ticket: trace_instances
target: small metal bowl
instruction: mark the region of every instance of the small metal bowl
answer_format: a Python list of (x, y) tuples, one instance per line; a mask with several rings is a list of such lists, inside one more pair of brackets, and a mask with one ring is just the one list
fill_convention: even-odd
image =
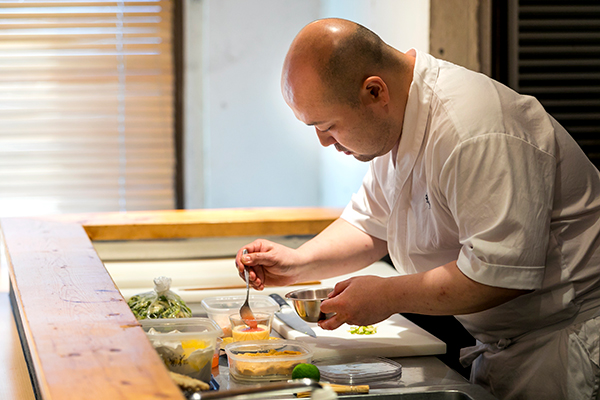
[(315, 322), (327, 319), (334, 315), (334, 313), (330, 313), (326, 314), (321, 312), (320, 307), (323, 300), (327, 299), (328, 294), (334, 289), (332, 288), (321, 288), (317, 289), (302, 289), (290, 292), (285, 295), (286, 298), (291, 300), (295, 310), (302, 319), (308, 322)]

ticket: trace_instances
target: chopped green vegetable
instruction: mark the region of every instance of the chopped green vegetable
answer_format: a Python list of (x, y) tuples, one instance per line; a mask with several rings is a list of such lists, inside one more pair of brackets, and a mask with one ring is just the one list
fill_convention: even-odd
[(155, 279), (155, 290), (133, 296), (128, 300), (128, 304), (137, 320), (164, 318), (184, 318), (191, 317), (192, 313), (190, 309), (180, 297), (180, 296), (169, 290), (171, 278), (160, 277)]
[(369, 335), (377, 333), (377, 329), (376, 327), (372, 325), (367, 325), (369, 326), (361, 326), (353, 327), (348, 331), (352, 334), (367, 335)]

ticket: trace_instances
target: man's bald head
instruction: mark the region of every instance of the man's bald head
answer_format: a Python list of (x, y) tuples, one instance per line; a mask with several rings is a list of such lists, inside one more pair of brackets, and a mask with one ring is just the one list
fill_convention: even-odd
[(286, 97), (291, 98), (297, 96), (298, 84), (302, 85), (306, 80), (307, 74), (314, 74), (319, 78), (322, 85), (323, 100), (330, 102), (340, 102), (352, 105), (357, 105), (359, 101), (358, 93), (364, 80), (369, 76), (380, 75), (382, 71), (401, 68), (403, 63), (394, 55), (394, 50), (380, 39), (375, 33), (360, 25), (350, 21), (339, 19), (322, 19), (314, 22), (303, 28), (294, 40), (285, 59), (282, 78)]

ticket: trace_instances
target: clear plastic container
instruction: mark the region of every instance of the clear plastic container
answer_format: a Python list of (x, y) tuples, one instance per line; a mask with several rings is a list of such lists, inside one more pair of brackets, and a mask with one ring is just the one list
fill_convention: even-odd
[(344, 357), (328, 359), (324, 359), (314, 364), (319, 368), (321, 376), (321, 380), (333, 383), (351, 385), (366, 384), (376, 381), (383, 381), (396, 380), (400, 378), (402, 374), (402, 366), (398, 363), (392, 360), (381, 357), (364, 357), (356, 356), (354, 357)]
[(217, 338), (222, 335), (222, 330), (213, 320), (206, 318), (194, 318), (162, 319), (145, 319), (140, 322), (149, 339), (169, 370), (201, 380), (207, 383), (211, 380), (212, 359), (217, 347)]
[[(216, 322), (223, 330), (225, 336), (231, 336), (231, 330), (229, 316), (234, 313), (239, 311), (245, 300), (245, 296), (240, 295), (238, 296), (229, 296), (211, 297), (203, 299), (201, 303), (208, 317)], [(279, 305), (271, 297), (264, 295), (249, 295), (249, 305), (253, 312), (269, 312), (273, 313), (279, 310)]]
[(230, 376), (238, 381), (250, 382), (278, 381), (291, 379), (292, 372), (295, 366), (301, 363), (311, 363), (313, 352), (309, 347), (298, 341), (279, 339), (274, 340), (233, 342), (224, 347), (228, 358)]
[[(233, 341), (269, 340), (272, 327), (272, 323), (274, 314), (271, 312), (266, 313), (264, 312), (253, 312), (254, 320), (250, 321), (243, 319), (239, 312), (228, 316), (231, 323), (232, 337)], [(250, 326), (251, 321), (254, 325)]]

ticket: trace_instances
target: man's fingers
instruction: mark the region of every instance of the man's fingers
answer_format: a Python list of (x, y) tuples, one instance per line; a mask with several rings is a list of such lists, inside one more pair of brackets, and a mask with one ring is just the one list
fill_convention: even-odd
[(328, 298), (333, 298), (337, 296), (345, 290), (349, 285), (352, 279), (352, 278), (339, 282), (334, 286), (334, 290), (328, 294)]
[(325, 330), (332, 330), (336, 329), (342, 325), (343, 325), (345, 321), (343, 321), (341, 317), (336, 314), (328, 319), (319, 321), (318, 322), (319, 327), (320, 327)]
[(256, 268), (252, 268), (250, 269), (254, 272), (254, 276), (252, 282), (252, 283), (255, 289), (259, 290), (263, 290), (264, 288), (265, 276), (265, 272), (263, 268), (262, 267), (258, 267)]

